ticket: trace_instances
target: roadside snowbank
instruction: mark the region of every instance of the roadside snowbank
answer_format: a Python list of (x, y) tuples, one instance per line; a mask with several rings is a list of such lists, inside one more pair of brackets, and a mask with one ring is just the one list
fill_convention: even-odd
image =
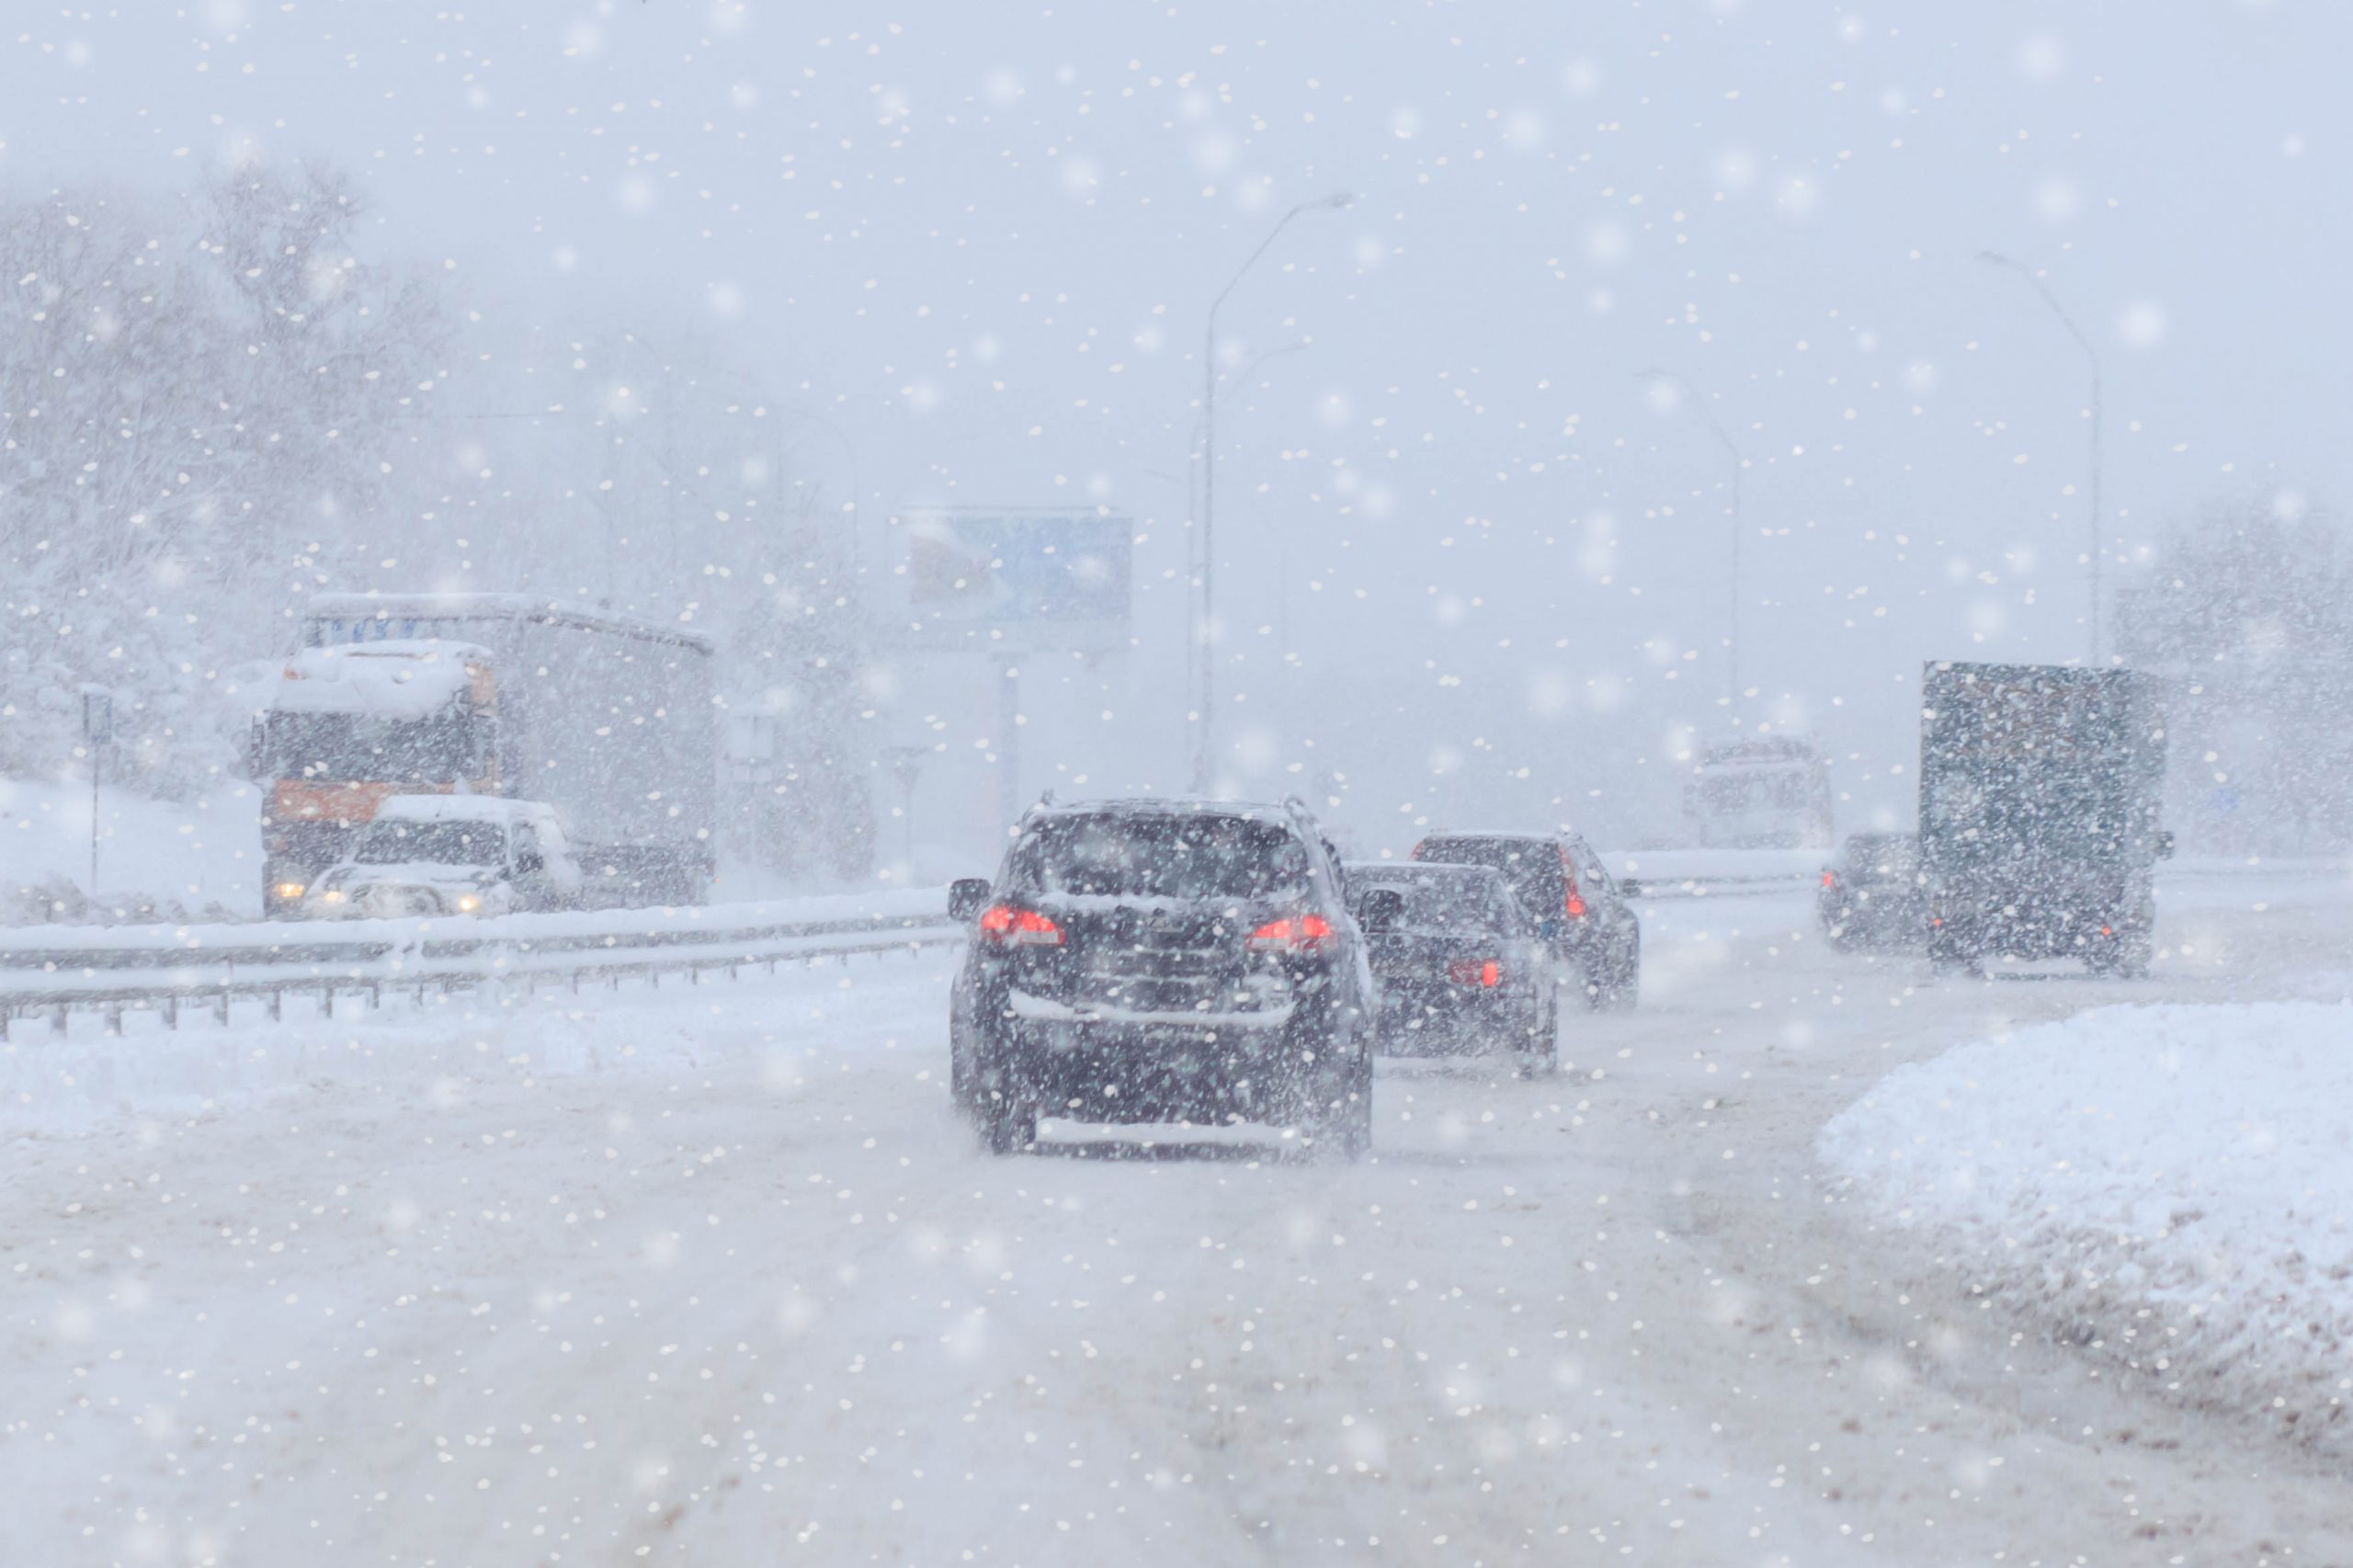
[(1895, 1071), (1822, 1131), (1818, 1154), (1878, 1222), (1921, 1232), (1986, 1291), (2022, 1304), (2063, 1334), (2145, 1373), (2177, 1394), (2246, 1413), (2314, 1445), (2353, 1449), (2353, 1006), (2311, 1003), (2107, 1007), (1968, 1045)]
[(13, 1137), (52, 1138), (151, 1121), (225, 1114), (281, 1096), (354, 1091), (387, 1096), (452, 1094), (459, 1085), (605, 1083), (616, 1094), (630, 1081), (753, 1062), (765, 1078), (807, 1054), (806, 1035), (838, 1051), (845, 1042), (889, 1038), (907, 985), (935, 983), (950, 960), (928, 952), (831, 964), (697, 987), (631, 981), (616, 991), (526, 993), (512, 987), (427, 995), (422, 1003), (391, 994), (379, 1010), (347, 1003), (333, 1018), (317, 1015), (307, 999), (289, 1001), (283, 1023), (268, 1022), (258, 1000), (239, 1000), (227, 1028), (194, 1009), (176, 1030), (152, 1014), (129, 1014), (120, 1037), (103, 1035), (86, 1015), (65, 1036), (24, 1020), (0, 1046), (0, 1149)]
[[(98, 806), (100, 919), (158, 918), (154, 911), (247, 917), (259, 907), (259, 798), (251, 784), (233, 783), (199, 799), (185, 802), (154, 800), (109, 785), (101, 789)], [(82, 921), (94, 918), (87, 903), (92, 805), (88, 783), (0, 779), (0, 923), (57, 919)]]

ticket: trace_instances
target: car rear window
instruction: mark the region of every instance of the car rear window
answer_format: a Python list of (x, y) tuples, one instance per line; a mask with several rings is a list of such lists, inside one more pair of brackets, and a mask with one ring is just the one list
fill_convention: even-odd
[(1413, 851), (1415, 859), (1430, 863), (1486, 866), (1501, 871), (1521, 902), (1529, 910), (1552, 910), (1560, 903), (1564, 893), (1558, 846), (1549, 839), (1506, 836), (1464, 836), (1427, 838)]
[(1847, 844), (1844, 858), (1850, 868), (1892, 874), (1908, 874), (1917, 869), (1917, 840), (1913, 835), (1864, 835), (1852, 836)]
[(1404, 906), (1401, 927), (1409, 930), (1491, 934), (1518, 932), (1527, 919), (1506, 885), (1496, 878), (1461, 874), (1431, 873), (1416, 876), (1410, 873), (1385, 872), (1375, 876), (1360, 876), (1350, 880), (1351, 909), (1360, 913), (1364, 895), (1375, 888), (1392, 889), (1403, 895)]
[(1131, 814), (1107, 812), (1050, 817), (1026, 831), (1010, 858), (1011, 890), (1023, 893), (1197, 900), (1229, 898), (1256, 901), (1279, 900), (1305, 893), (1311, 864), (1305, 848), (1286, 827), (1256, 819), (1227, 814)]

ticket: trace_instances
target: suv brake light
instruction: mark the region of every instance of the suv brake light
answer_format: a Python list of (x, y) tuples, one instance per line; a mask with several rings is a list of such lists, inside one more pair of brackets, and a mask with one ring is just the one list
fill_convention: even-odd
[(1039, 946), (1062, 946), (1065, 940), (1062, 930), (1051, 918), (1038, 912), (1001, 903), (989, 908), (979, 917), (978, 927), (983, 939), (1005, 947)]
[(1302, 953), (1319, 953), (1328, 951), (1336, 945), (1337, 936), (1333, 924), (1322, 915), (1311, 914), (1300, 916), (1281, 918), (1263, 925), (1251, 934), (1246, 944), (1249, 950)]
[(1563, 908), (1566, 918), (1582, 919), (1587, 915), (1587, 907), (1581, 894), (1574, 866), (1564, 847), (1559, 851), (1565, 889)]
[(1821, 874), (1821, 885), (1825, 888), (1830, 888), (1836, 886), (1836, 875), (1832, 870), (1824, 869)]
[(1497, 960), (1457, 960), (1449, 962), (1447, 969), (1448, 980), (1453, 983), (1468, 985), (1474, 984), (1486, 988), (1499, 987), (1503, 978), (1503, 968)]

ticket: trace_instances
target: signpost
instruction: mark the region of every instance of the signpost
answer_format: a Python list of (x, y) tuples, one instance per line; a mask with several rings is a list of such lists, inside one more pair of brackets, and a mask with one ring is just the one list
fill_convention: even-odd
[(893, 745), (882, 748), (881, 753), (895, 775), (902, 792), (902, 819), (903, 861), (911, 882), (915, 877), (914, 843), (912, 810), (915, 789), (921, 767), (932, 748), (919, 745)]
[(100, 827), (99, 797), (102, 751), (113, 739), (112, 693), (108, 687), (89, 683), (82, 687), (85, 742), (89, 758), (92, 790), (92, 811), (90, 853), (89, 896), (94, 907), (98, 900), (97, 878)]

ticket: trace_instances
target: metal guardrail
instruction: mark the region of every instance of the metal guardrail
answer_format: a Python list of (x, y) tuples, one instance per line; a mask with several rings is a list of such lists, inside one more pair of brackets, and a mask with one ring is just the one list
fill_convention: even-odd
[[(37, 927), (0, 937), (0, 1041), (15, 1024), (43, 1014), (61, 1033), (75, 1009), (100, 1009), (114, 1034), (130, 1010), (152, 1011), (175, 1028), (184, 1009), (210, 1010), (225, 1026), (234, 999), (263, 997), (272, 1019), (280, 1018), (287, 995), (313, 995), (329, 1017), (339, 995), (378, 1005), (386, 990), (423, 994), (519, 982), (526, 989), (642, 977), (658, 985), (664, 974), (684, 974), (691, 983), (718, 970), (733, 976), (745, 969), (914, 950), (962, 942), (965, 934), (942, 913), (892, 913), (801, 919), (709, 919), (709, 912), (631, 912), (628, 922), (561, 917), (473, 923), (426, 922), (404, 930), (370, 921), (363, 932), (293, 935), (287, 922), (271, 926), (278, 940), (239, 934), (226, 941), (190, 943), (182, 930), (120, 934), (131, 939), (44, 945)], [(646, 919), (676, 913), (694, 917)]]
[[(386, 991), (448, 992), (494, 983), (567, 985), (682, 974), (692, 983), (710, 972), (901, 951), (960, 943), (965, 933), (938, 909), (778, 919), (747, 905), (683, 910), (411, 922), (352, 921), (348, 928), (294, 922), (131, 929), (22, 927), (0, 933), (0, 1042), (15, 1026), (44, 1016), (62, 1033), (74, 1010), (99, 1010), (112, 1034), (131, 1011), (153, 1012), (173, 1028), (185, 1010), (210, 1011), (224, 1026), (237, 999), (264, 998), (270, 1019), (281, 1018), (287, 995), (313, 996), (329, 1017), (339, 997), (378, 1006)], [(1628, 881), (1630, 897), (1688, 898), (1789, 891), (1803, 881), (1792, 876), (1735, 875)]]
[(1648, 901), (1712, 897), (1763, 896), (1802, 891), (1813, 885), (1820, 873), (1809, 871), (1760, 874), (1630, 877), (1619, 879), (1620, 890), (1629, 898)]
[[(289, 922), (130, 929), (26, 927), (0, 930), (0, 1042), (15, 1025), (43, 1015), (61, 1032), (75, 1009), (99, 1009), (115, 1033), (129, 1010), (153, 1011), (175, 1028), (183, 1008), (210, 1009), (224, 1025), (234, 999), (261, 997), (277, 1019), (288, 994), (314, 995), (329, 1017), (339, 995), (378, 1004), (385, 991), (445, 992), (497, 983), (568, 985), (683, 974), (693, 983), (709, 973), (914, 950), (961, 943), (964, 929), (948, 919), (936, 890), (870, 898), (802, 900), (802, 918), (777, 918), (791, 906), (744, 905), (419, 922), (355, 921), (346, 928)], [(1679, 876), (1670, 873), (1620, 878), (1626, 895), (1645, 901), (1774, 895), (1809, 890), (1817, 871), (1740, 869)], [(2340, 876), (2352, 869), (2338, 862), (2245, 864), (2217, 861), (2166, 867), (2168, 877)], [(855, 908), (878, 903), (895, 906), (870, 913)]]

